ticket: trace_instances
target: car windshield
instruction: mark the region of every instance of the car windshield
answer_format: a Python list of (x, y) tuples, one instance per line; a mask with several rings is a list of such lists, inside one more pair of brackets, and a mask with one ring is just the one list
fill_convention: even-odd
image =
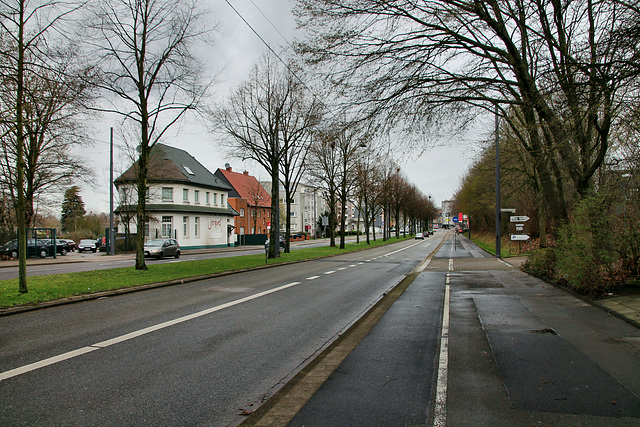
[(160, 239), (155, 239), (157, 240), (151, 240), (146, 243), (145, 242), (145, 246), (154, 247), (163, 245), (165, 241)]
[(96, 243), (92, 240), (82, 240), (81, 239), (80, 244), (93, 244)]

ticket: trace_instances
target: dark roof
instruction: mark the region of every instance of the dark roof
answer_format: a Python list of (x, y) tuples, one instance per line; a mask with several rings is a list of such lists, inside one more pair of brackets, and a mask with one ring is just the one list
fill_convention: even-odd
[[(214, 189), (227, 190), (232, 190), (232, 188), (219, 178), (215, 176), (192, 156), (186, 151), (173, 147), (158, 143), (152, 147), (149, 158), (149, 163), (147, 177), (148, 183), (185, 183)], [(119, 184), (135, 182), (138, 168), (137, 160), (132, 166), (113, 182)]]
[[(226, 208), (218, 207), (213, 207), (193, 205), (160, 204), (145, 204), (145, 212), (169, 212), (215, 214), (235, 216), (240, 214), (228, 204)], [(137, 205), (121, 205), (116, 209), (115, 213), (124, 212), (135, 212), (137, 208)]]

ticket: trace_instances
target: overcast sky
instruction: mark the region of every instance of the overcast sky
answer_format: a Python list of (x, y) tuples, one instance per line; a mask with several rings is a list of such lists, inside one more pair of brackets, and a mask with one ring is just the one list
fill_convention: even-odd
[[(218, 75), (213, 90), (217, 100), (226, 98), (229, 90), (247, 78), (250, 69), (267, 48), (263, 43), (224, 0), (206, 0), (212, 12), (211, 19), (218, 24), (215, 44), (206, 48), (204, 55), (213, 75)], [(439, 208), (442, 201), (452, 197), (466, 169), (477, 151), (477, 140), (484, 136), (470, 134), (468, 140), (448, 141), (435, 148), (424, 151), (420, 157), (409, 155), (400, 160), (403, 172), (424, 194), (431, 195)], [(119, 122), (103, 115), (94, 127), (94, 146), (78, 151), (93, 167), (96, 174), (94, 186), (79, 184), (87, 212), (109, 212), (109, 127), (114, 126), (116, 157), (122, 157), (119, 148), (123, 144), (117, 139)], [(169, 132), (162, 142), (187, 151), (212, 172), (228, 163), (237, 171), (247, 170), (261, 180), (267, 180), (268, 176), (258, 165), (226, 157), (204, 125), (191, 118), (187, 123)], [(228, 0), (249, 23), (276, 51), (294, 39), (295, 22), (291, 12), (292, 1), (284, 0)], [(478, 134), (487, 130), (480, 124)], [(122, 169), (123, 161), (116, 161)]]

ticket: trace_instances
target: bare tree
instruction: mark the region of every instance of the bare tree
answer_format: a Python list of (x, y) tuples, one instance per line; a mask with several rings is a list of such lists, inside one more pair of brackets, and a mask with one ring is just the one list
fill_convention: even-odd
[(314, 129), (318, 124), (322, 115), (321, 105), (299, 81), (293, 73), (289, 72), (285, 77), (293, 90), (288, 104), (285, 111), (281, 116), (280, 130), (283, 143), (283, 153), (280, 163), (282, 182), (285, 194), (286, 225), (285, 230), (285, 252), (290, 252), (291, 219), (291, 208), (292, 200), (302, 177), (306, 170), (306, 160)]
[(322, 189), (329, 209), (328, 216), (328, 225), (330, 236), (330, 246), (335, 248), (335, 232), (337, 220), (337, 206), (341, 167), (340, 160), (336, 146), (337, 133), (335, 129), (319, 131), (315, 133), (313, 143), (309, 149), (308, 170), (311, 180), (315, 186)]
[(222, 132), (233, 155), (239, 158), (249, 158), (258, 162), (271, 177), (271, 221), (269, 258), (279, 257), (280, 221), (279, 191), (280, 171), (283, 163), (289, 165), (283, 169), (290, 175), (284, 177), (282, 181), (290, 183), (290, 190), (296, 187), (292, 185), (295, 169), (292, 162), (299, 157), (302, 152), (298, 144), (302, 145), (305, 141), (311, 121), (311, 112), (300, 100), (300, 88), (295, 82), (290, 70), (279, 62), (273, 55), (265, 55), (253, 69), (248, 79), (237, 88), (229, 98), (226, 106), (219, 109), (213, 116), (214, 126)]
[(310, 62), (324, 65), (323, 71), (348, 89), (357, 102), (368, 107), (369, 112), (393, 125), (404, 124), (411, 130), (423, 131), (426, 127), (451, 123), (456, 116), (465, 119), (477, 108), (492, 112), (497, 107), (502, 118), (515, 105), (527, 134), (521, 141), (536, 170), (545, 201), (558, 223), (568, 218), (567, 200), (574, 194), (580, 198), (592, 190), (593, 175), (603, 163), (610, 146), (611, 129), (630, 93), (629, 86), (637, 82), (640, 69), (637, 65), (640, 48), (640, 34), (637, 30), (640, 9), (632, 2), (614, 0), (603, 2), (516, 1), (452, 2), (443, 0), (427, 2), (384, 0), (299, 0), (296, 12), (311, 35), (310, 41), (299, 46)]
[(50, 69), (52, 48), (59, 43), (53, 29), (83, 5), (79, 3), (69, 4), (57, 1), (35, 3), (24, 0), (1, 0), (0, 5), (0, 26), (2, 30), (3, 40), (0, 67), (2, 67), (3, 91), (2, 121), (5, 126), (1, 134), (4, 145), (12, 147), (4, 158), (6, 166), (10, 165), (14, 176), (11, 188), (16, 214), (19, 248), (19, 292), (27, 293), (26, 264), (26, 228), (33, 210), (29, 210), (25, 184), (30, 179), (25, 179), (27, 144), (40, 137), (51, 137), (48, 132), (31, 135), (36, 125), (33, 120), (37, 118), (30, 114), (32, 104), (41, 100), (37, 96), (29, 98), (37, 88), (28, 84), (36, 80), (42, 82)]
[[(138, 234), (142, 233), (146, 221), (145, 206), (149, 155), (152, 148), (174, 124), (178, 123), (188, 111), (197, 109), (208, 87), (204, 80), (202, 63), (194, 51), (195, 44), (208, 34), (204, 12), (199, 8), (197, 0), (101, 0), (96, 7), (90, 26), (94, 32), (91, 39), (92, 51), (97, 58), (103, 77), (96, 85), (109, 96), (109, 106), (102, 106), (100, 110), (118, 115), (126, 122), (133, 122), (139, 129), (139, 138), (137, 166), (137, 207), (136, 211)], [(140, 237), (137, 241), (135, 269), (147, 270), (144, 258), (144, 239)]]

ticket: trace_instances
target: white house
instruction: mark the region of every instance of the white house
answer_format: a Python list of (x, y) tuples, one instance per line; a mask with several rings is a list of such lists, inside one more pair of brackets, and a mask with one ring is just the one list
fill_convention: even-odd
[[(232, 188), (215, 176), (186, 151), (162, 144), (156, 144), (151, 150), (148, 168), (146, 210), (149, 218), (144, 230), (145, 240), (153, 238), (168, 237), (177, 239), (183, 249), (191, 249), (229, 246), (235, 243), (234, 216), (239, 214), (227, 204), (228, 193)], [(137, 233), (136, 219), (135, 215), (137, 200), (136, 179), (138, 163), (134, 163), (130, 168), (114, 181), (119, 196), (119, 206), (116, 211), (119, 217), (118, 233), (124, 233), (127, 224), (132, 234)]]

